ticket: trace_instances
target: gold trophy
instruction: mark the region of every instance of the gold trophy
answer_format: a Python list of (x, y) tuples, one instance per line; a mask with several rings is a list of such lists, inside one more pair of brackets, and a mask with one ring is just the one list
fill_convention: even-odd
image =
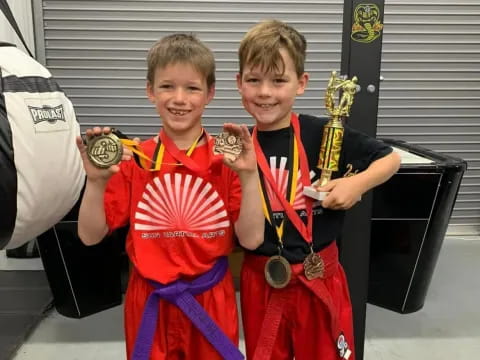
[[(304, 195), (308, 196), (320, 201), (324, 199), (327, 193), (318, 191), (317, 187), (326, 185), (330, 180), (333, 172), (339, 170), (339, 162), (343, 138), (344, 128), (342, 123), (342, 119), (349, 116), (350, 110), (353, 103), (354, 96), (357, 91), (357, 83), (358, 79), (355, 75), (350, 81), (344, 77), (339, 77), (335, 71), (332, 71), (325, 94), (325, 106), (330, 115), (330, 119), (324, 127), (318, 165), (317, 166), (321, 171), (320, 179), (315, 182), (312, 186), (304, 187)], [(336, 92), (342, 93), (336, 105)]]

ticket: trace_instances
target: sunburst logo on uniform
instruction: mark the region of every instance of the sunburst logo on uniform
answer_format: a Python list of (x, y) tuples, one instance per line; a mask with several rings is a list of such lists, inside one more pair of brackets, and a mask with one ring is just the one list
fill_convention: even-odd
[[(276, 156), (269, 157), (270, 165), (270, 170), (273, 178), (282, 196), (288, 198), (286, 193), (287, 191), (289, 171), (287, 168), (287, 157), (280, 157), (278, 168), (277, 165), (278, 160)], [(292, 207), (297, 210), (306, 208), (305, 197), (303, 194), (303, 186), (301, 182), (301, 170), (298, 171), (295, 199)], [(277, 198), (273, 190), (268, 182), (265, 181), (267, 193), (273, 213), (283, 211), (283, 207)], [(315, 176), (315, 171), (310, 171), (310, 180)]]
[(174, 174), (166, 174), (161, 177), (156, 177), (153, 182), (147, 185), (137, 208), (134, 228), (139, 231), (169, 231), (163, 236), (204, 236), (207, 234), (211, 237), (213, 233), (224, 234), (224, 229), (230, 226), (230, 224), (224, 202), (211, 184), (198, 177), (178, 173)]

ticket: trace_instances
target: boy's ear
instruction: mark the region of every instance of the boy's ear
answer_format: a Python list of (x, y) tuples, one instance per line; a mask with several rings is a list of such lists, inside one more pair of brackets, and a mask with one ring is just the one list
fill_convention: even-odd
[(154, 97), (153, 88), (150, 82), (148, 80), (146, 83), (146, 94), (150, 101), (153, 102), (154, 102)]
[(240, 73), (237, 73), (236, 77), (237, 87), (238, 90), (241, 95), (242, 90), (241, 92), (242, 82), (242, 77)]
[(309, 74), (306, 72), (305, 72), (299, 77), (298, 82), (297, 95), (301, 95), (304, 93), (308, 83), (309, 78)]
[(207, 97), (207, 104), (209, 104), (212, 100), (214, 98), (215, 92), (215, 84), (213, 84), (209, 87)]

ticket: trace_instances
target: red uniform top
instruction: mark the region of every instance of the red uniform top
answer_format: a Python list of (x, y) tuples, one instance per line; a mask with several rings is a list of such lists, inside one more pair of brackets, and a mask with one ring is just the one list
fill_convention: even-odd
[[(233, 224), (237, 220), (240, 206), (241, 191), (238, 176), (213, 155), (212, 148), (213, 139), (208, 137), (209, 144), (198, 145), (191, 155), (192, 160), (207, 170), (199, 174), (194, 172), (183, 165), (173, 165), (178, 162), (165, 150), (160, 171), (152, 172), (140, 168), (133, 160), (122, 162), (120, 166), (121, 170), (112, 176), (107, 185), (105, 193), (105, 209), (107, 224), (110, 230), (130, 224), (130, 229), (127, 236), (126, 249), (130, 259), (143, 277), (165, 284), (181, 278), (190, 278), (208, 271), (220, 256), (228, 255), (234, 246), (233, 237)], [(154, 139), (149, 139), (141, 144), (143, 150), (151, 159), (157, 144)]]

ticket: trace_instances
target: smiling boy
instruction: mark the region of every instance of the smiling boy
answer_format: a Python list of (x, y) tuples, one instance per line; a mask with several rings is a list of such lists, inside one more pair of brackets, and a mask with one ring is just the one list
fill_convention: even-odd
[[(321, 204), (303, 195), (303, 188), (319, 177), (317, 165), (324, 126), (328, 120), (306, 115), (298, 115), (292, 111), (296, 96), (304, 94), (309, 77), (304, 68), (307, 44), (304, 36), (287, 24), (274, 20), (258, 23), (248, 31), (241, 42), (239, 50), (240, 69), (236, 80), (245, 110), (256, 120), (252, 136), (259, 166), (265, 223), (264, 243), (254, 251), (247, 250), (241, 273), (241, 292), (242, 314), (248, 359), (261, 360), (313, 360), (354, 359), (354, 347), (352, 313), (346, 278), (342, 267), (339, 263), (336, 241), (341, 232), (345, 211), (355, 204), (364, 192), (385, 181), (397, 171), (400, 161), (390, 147), (346, 126), (340, 161), (340, 170), (328, 184), (319, 190), (329, 192)], [(307, 270), (314, 261), (321, 270), (312, 278)], [(351, 166), (358, 173), (354, 176), (342, 177)], [(279, 271), (286, 281), (275, 279)]]
[[(79, 236), (86, 245), (99, 243), (107, 233), (117, 228), (130, 225), (125, 247), (133, 265), (125, 300), (125, 330), (128, 359), (138, 360), (191, 359), (242, 359), (243, 355), (238, 350), (238, 323), (234, 287), (226, 257), (234, 246), (233, 236), (234, 230), (243, 248), (254, 249), (261, 243), (264, 226), (258, 188), (258, 175), (254, 150), (248, 130), (245, 126), (226, 124), (223, 128), (241, 138), (243, 150), (235, 161), (213, 155), (214, 141), (202, 127), (201, 120), (205, 106), (212, 100), (215, 90), (215, 65), (212, 52), (193, 35), (175, 34), (163, 38), (151, 48), (148, 55), (147, 94), (161, 119), (163, 127), (158, 135), (141, 143), (142, 152), (154, 161), (151, 169), (139, 167), (131, 158), (132, 153), (124, 149), (123, 162), (106, 169), (97, 169), (87, 158), (86, 147), (79, 137), (77, 141), (87, 175), (87, 183), (79, 214)], [(109, 132), (109, 128), (87, 130), (87, 138)]]

